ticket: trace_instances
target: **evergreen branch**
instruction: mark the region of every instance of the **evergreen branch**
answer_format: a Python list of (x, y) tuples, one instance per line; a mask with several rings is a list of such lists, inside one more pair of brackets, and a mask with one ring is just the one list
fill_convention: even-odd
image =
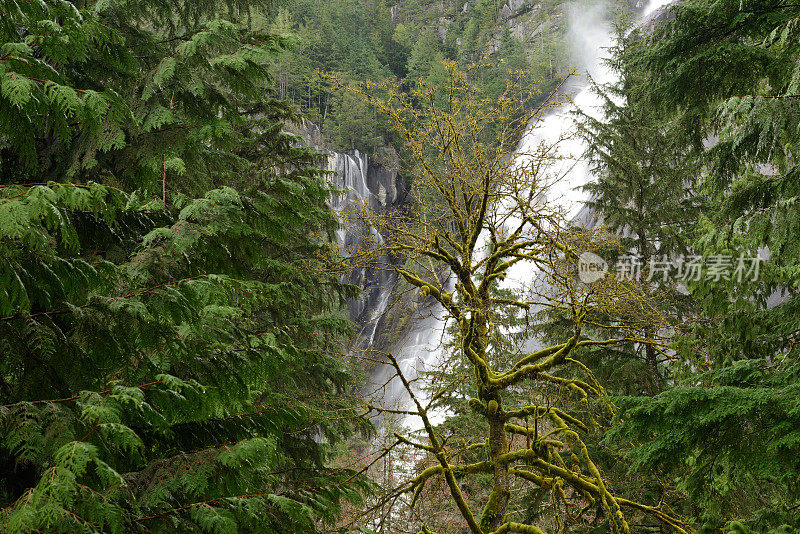
[[(14, 403), (2, 405), (3, 408), (9, 408), (17, 406), (44, 404), (51, 404), (74, 401), (82, 398), (79, 395), (58, 399), (37, 400), (31, 401), (21, 401)], [(151, 386), (164, 383), (161, 381), (154, 381), (135, 386), (131, 386), (137, 389), (144, 389)], [(95, 393), (98, 395), (106, 395), (112, 393), (113, 389), (108, 389), (101, 391)]]
[[(111, 297), (107, 297), (110, 299), (128, 299), (139, 295), (150, 294), (159, 289), (170, 286), (183, 283), (187, 281), (205, 278), (209, 275), (199, 275), (188, 277), (181, 279), (163, 283), (158, 285), (139, 290), (137, 290), (121, 296)], [(67, 307), (55, 310), (39, 312), (25, 315), (27, 317), (49, 316), (72, 312), (74, 308), (83, 309), (98, 305), (98, 302), (90, 302), (85, 304), (71, 307)], [(10, 321), (22, 317), (19, 313), (11, 316), (0, 317), (0, 321)]]

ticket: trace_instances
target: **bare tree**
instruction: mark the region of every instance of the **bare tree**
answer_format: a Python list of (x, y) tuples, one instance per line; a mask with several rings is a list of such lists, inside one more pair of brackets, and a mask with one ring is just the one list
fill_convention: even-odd
[[(364, 224), (381, 228), (384, 240), (351, 252), (351, 257), (374, 258), (388, 252), (406, 258), (402, 264), (391, 266), (406, 282), (439, 303), (455, 327), (456, 356), (466, 363), (478, 392), (468, 405), (487, 423), (488, 433), (475, 446), (485, 451), (485, 461), (457, 463), (448, 444), (431, 421), (431, 406), (439, 397), (453, 393), (452, 384), (444, 384), (425, 398), (404, 374), (394, 354), (385, 355), (411, 400), (408, 409), (373, 406), (378, 410), (416, 416), (422, 420), (424, 439), (398, 433), (394, 444), (414, 448), (434, 462), (384, 495), (382, 504), (411, 494), (411, 509), (427, 483), (438, 476), (445, 482), (451, 501), (474, 534), (511, 532), (542, 533), (541, 527), (511, 521), (506, 517), (513, 490), (522, 482), (548, 490), (574, 518), (600, 508), (614, 533), (630, 533), (624, 509), (653, 515), (681, 534), (690, 528), (659, 506), (649, 506), (614, 495), (584, 443), (593, 420), (585, 420), (590, 406), (614, 409), (588, 368), (581, 361), (581, 353), (592, 347), (629, 342), (647, 343), (657, 348), (656, 340), (641, 338), (642, 325), (663, 322), (656, 307), (636, 285), (608, 276), (587, 286), (575, 275), (580, 252), (597, 247), (596, 236), (569, 228), (558, 205), (547, 201), (548, 188), (558, 177), (552, 175), (559, 142), (540, 144), (525, 154), (514, 153), (521, 129), (543, 117), (546, 105), (527, 114), (521, 113), (534, 95), (514, 82), (498, 101), (482, 101), (466, 75), (447, 63), (449, 75), (447, 86), (436, 88), (421, 84), (408, 95), (394, 85), (351, 87), (390, 120), (405, 145), (405, 165), (413, 180), (408, 210), (380, 214), (364, 209), (357, 214)], [(503, 310), (516, 308), (527, 314), (545, 309), (562, 314), (571, 323), (571, 332), (560, 342), (529, 352), (508, 353), (507, 347), (497, 341), (506, 333), (501, 327)], [(551, 403), (504, 403), (504, 398), (523, 387), (543, 390), (556, 389), (576, 396), (586, 407), (583, 419), (566, 407)], [(458, 479), (476, 474), (489, 475), (492, 490), (476, 510), (465, 497)], [(495, 290), (510, 271), (526, 265), (533, 277), (511, 298)], [(624, 337), (606, 338), (596, 333), (613, 324), (614, 331), (631, 333)], [(515, 447), (510, 446), (514, 436), (521, 438)], [(430, 532), (423, 523), (419, 532)]]

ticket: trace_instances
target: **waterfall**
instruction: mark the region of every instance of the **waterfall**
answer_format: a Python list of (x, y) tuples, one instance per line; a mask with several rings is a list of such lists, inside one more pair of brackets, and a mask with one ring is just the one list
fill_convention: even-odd
[[(404, 183), (395, 170), (389, 169), (371, 161), (367, 155), (355, 150), (349, 153), (329, 152), (326, 168), (331, 172), (330, 179), (337, 192), (330, 201), (331, 208), (346, 218), (345, 209), (353, 205), (366, 203), (373, 210), (379, 211), (396, 207), (404, 201), (405, 195)], [(354, 270), (348, 281), (362, 289), (361, 297), (349, 301), (349, 316), (360, 328), (355, 344), (357, 348), (368, 349), (375, 344), (380, 325), (389, 306), (396, 276), (385, 268), (380, 268), (381, 264), (391, 264), (391, 259), (384, 258)], [(364, 237), (366, 231), (372, 239), (382, 243), (380, 232), (374, 227), (362, 228), (357, 224), (348, 224), (345, 220), (343, 226), (337, 232), (337, 240), (345, 249), (356, 246)]]
[[(583, 73), (573, 88), (571, 102), (561, 106), (532, 124), (520, 143), (519, 153), (534, 152), (533, 148), (543, 142), (547, 144), (561, 138), (566, 138), (558, 144), (562, 158), (550, 172), (552, 181), (548, 190), (548, 201), (561, 205), (569, 219), (579, 224), (592, 225), (595, 217), (585, 206), (586, 195), (580, 188), (591, 180), (590, 164), (583, 157), (586, 147), (584, 140), (575, 134), (573, 112), (577, 109), (599, 118), (601, 101), (591, 90), (587, 74), (600, 84), (616, 82), (616, 76), (604, 63), (608, 48), (614, 44), (613, 32), (607, 21), (605, 4), (600, 4), (594, 9), (573, 9), (570, 20), (570, 31), (573, 49), (579, 57)], [(391, 348), (407, 379), (411, 382), (428, 369), (433, 369), (442, 362), (446, 326), (444, 310), (436, 303), (421, 312), (403, 337)], [(519, 289), (538, 275), (533, 266), (520, 262), (510, 269), (502, 286)], [(393, 380), (377, 392), (385, 407), (392, 405), (402, 407), (408, 402), (407, 395), (399, 381)], [(669, 4), (673, 0), (650, 0), (640, 12), (639, 19), (640, 25), (651, 18), (659, 9)], [(387, 367), (373, 372), (372, 381), (379, 389), (394, 372)], [(420, 430), (421, 424), (418, 418), (408, 416), (401, 423), (412, 430)], [(446, 414), (432, 414), (431, 419), (434, 424), (441, 421)], [(419, 391), (418, 395), (424, 398), (424, 391)]]

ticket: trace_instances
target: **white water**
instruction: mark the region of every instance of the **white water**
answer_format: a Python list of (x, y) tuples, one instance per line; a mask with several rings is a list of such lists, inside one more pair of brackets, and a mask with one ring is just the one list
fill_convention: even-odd
[[(607, 20), (606, 5), (600, 4), (591, 9), (574, 10), (571, 17), (570, 28), (573, 48), (582, 59), (584, 71), (578, 75), (584, 80), (571, 102), (550, 113), (535, 125), (521, 141), (519, 152), (528, 152), (541, 143), (550, 145), (560, 138), (559, 153), (563, 158), (552, 172), (554, 180), (548, 185), (549, 201), (558, 203), (565, 211), (568, 219), (575, 219), (587, 199), (586, 193), (580, 188), (589, 182), (592, 176), (588, 162), (582, 156), (587, 147), (584, 140), (574, 132), (574, 112), (578, 109), (595, 118), (600, 118), (602, 101), (588, 84), (587, 75), (592, 77), (599, 85), (613, 84), (619, 78), (605, 63), (609, 48), (614, 45), (614, 36)], [(658, 9), (669, 4), (673, 0), (651, 0), (640, 15), (640, 21), (645, 20)]]
[[(551, 146), (558, 141), (558, 152), (561, 159), (552, 166), (546, 186), (548, 201), (558, 205), (563, 209), (567, 220), (580, 219), (588, 195), (582, 188), (593, 179), (589, 161), (583, 156), (587, 148), (585, 140), (575, 132), (574, 114), (578, 110), (597, 119), (602, 119), (602, 99), (592, 89), (588, 81), (589, 76), (600, 86), (616, 83), (618, 75), (606, 65), (609, 50), (614, 44), (615, 38), (609, 24), (606, 4), (601, 3), (589, 9), (574, 9), (570, 19), (571, 46), (583, 63), (583, 71), (578, 74), (582, 81), (570, 102), (563, 105), (534, 124), (521, 141), (518, 152), (534, 152), (537, 145)], [(502, 287), (519, 287), (522, 282), (532, 279), (535, 275), (530, 264), (520, 263), (511, 268)], [(645, 21), (657, 10), (669, 4), (673, 0), (650, 0), (639, 16), (639, 23)]]
[[(592, 90), (588, 81), (590, 75), (599, 85), (616, 82), (616, 74), (604, 65), (608, 50), (614, 43), (614, 35), (608, 21), (605, 3), (588, 9), (584, 5), (573, 10), (570, 20), (570, 31), (573, 49), (580, 62), (579, 84), (575, 87), (570, 103), (561, 106), (532, 125), (520, 144), (518, 153), (535, 152), (535, 148), (541, 144), (548, 146), (559, 140), (559, 154), (561, 158), (549, 172), (550, 176), (547, 186), (548, 202), (562, 207), (568, 220), (579, 219), (588, 195), (581, 189), (593, 176), (583, 155), (587, 147), (583, 139), (575, 134), (574, 111), (578, 109), (596, 118), (601, 118), (601, 100)], [(428, 312), (429, 316), (418, 321), (414, 328), (396, 345), (394, 353), (406, 378), (413, 383), (425, 371), (441, 365), (446, 324), (443, 309), (434, 305)], [(389, 382), (378, 394), (382, 398), (384, 407), (408, 409), (408, 397), (398, 380)], [(509, 271), (503, 286), (520, 289), (536, 277), (537, 273), (533, 265), (520, 263)], [(640, 13), (639, 22), (645, 21), (661, 7), (670, 4), (672, 0), (651, 0)], [(403, 417), (402, 424), (412, 430), (419, 430), (422, 424), (418, 417)], [(441, 421), (447, 414), (439, 413), (430, 416), (434, 424)], [(424, 399), (424, 392), (417, 386), (414, 394)], [(379, 372), (374, 378), (378, 387), (383, 382)], [(391, 372), (387, 369), (382, 376), (386, 380)]]

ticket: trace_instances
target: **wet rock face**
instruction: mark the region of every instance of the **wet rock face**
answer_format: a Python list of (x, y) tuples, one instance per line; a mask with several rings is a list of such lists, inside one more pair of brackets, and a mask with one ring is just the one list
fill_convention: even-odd
[(376, 163), (370, 163), (367, 168), (367, 186), (371, 194), (373, 199), (377, 201), (377, 205), (372, 207), (378, 209), (389, 208), (399, 206), (405, 198), (405, 187), (398, 175), (397, 169), (390, 169)]
[(671, 0), (671, 1), (655, 10), (651, 13), (642, 21), (641, 25), (649, 31), (657, 34), (656, 30), (661, 23), (675, 18), (675, 14), (671, 7), (682, 2), (685, 0)]
[(330, 151), (326, 168), (336, 174), (332, 178), (335, 187), (343, 192), (332, 199), (332, 208), (339, 210), (354, 202), (368, 202), (371, 208), (377, 211), (396, 208), (402, 204), (405, 199), (406, 193), (405, 182), (398, 174), (397, 169), (388, 168), (381, 164), (370, 160), (368, 156), (356, 150), (343, 153)]
[[(340, 212), (353, 205), (366, 202), (370, 208), (378, 212), (397, 208), (406, 200), (405, 182), (395, 169), (387, 168), (356, 150), (348, 153), (333, 152), (329, 153), (327, 168), (335, 173), (330, 177), (335, 188), (342, 192), (331, 199), (331, 208)], [(360, 298), (352, 299), (349, 303), (350, 318), (357, 324), (358, 336), (356, 344), (359, 348), (373, 348), (381, 330), (379, 326), (389, 305), (396, 280), (396, 275), (384, 267), (397, 259), (381, 256), (375, 262), (352, 272), (348, 281), (362, 289)], [(345, 248), (355, 247), (366, 237), (380, 241), (384, 238), (375, 227), (365, 228), (351, 222), (339, 230), (336, 237)]]
[(651, 31), (655, 29), (660, 23), (669, 20), (674, 19), (675, 15), (673, 11), (667, 6), (659, 9), (654, 12), (648, 22)]
[[(332, 185), (339, 193), (332, 196), (329, 202), (331, 209), (341, 213), (350, 206), (366, 203), (372, 209), (378, 212), (395, 209), (403, 205), (407, 195), (406, 181), (392, 165), (397, 155), (391, 150), (379, 151), (380, 160), (390, 162), (383, 165), (359, 151), (338, 152), (325, 148), (326, 143), (318, 126), (305, 119), (298, 123), (286, 124), (287, 131), (297, 135), (298, 142), (327, 154), (325, 168), (332, 173), (328, 177)], [(356, 324), (357, 337), (356, 348), (382, 348), (387, 342), (385, 323), (394, 321), (385, 313), (390, 306), (396, 277), (387, 267), (397, 262), (398, 258), (381, 257), (370, 265), (354, 270), (347, 281), (361, 289), (361, 295), (348, 303), (350, 317)], [(354, 222), (345, 220), (342, 228), (337, 231), (337, 240), (345, 249), (354, 248), (367, 236), (380, 242), (383, 238), (377, 228), (362, 228)]]

